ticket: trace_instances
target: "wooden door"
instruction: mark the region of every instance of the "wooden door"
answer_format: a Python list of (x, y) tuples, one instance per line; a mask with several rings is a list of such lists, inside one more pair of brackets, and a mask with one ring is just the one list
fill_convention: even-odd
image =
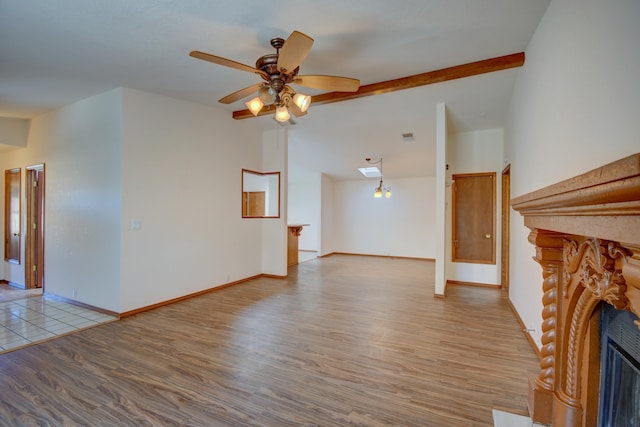
[(243, 192), (243, 216), (248, 217), (265, 217), (265, 192)]
[(27, 184), (26, 199), (26, 210), (27, 218), (26, 237), (25, 282), (28, 289), (44, 287), (44, 176), (44, 165), (27, 168), (26, 186)]
[(21, 234), (21, 168), (5, 170), (5, 236), (4, 257), (6, 261), (16, 264), (20, 264), (20, 255), (21, 250), (20, 246)]
[(457, 262), (495, 264), (495, 185), (496, 173), (463, 174), (453, 175), (453, 201), (452, 205), (453, 217), (452, 225), (453, 249), (452, 261)]

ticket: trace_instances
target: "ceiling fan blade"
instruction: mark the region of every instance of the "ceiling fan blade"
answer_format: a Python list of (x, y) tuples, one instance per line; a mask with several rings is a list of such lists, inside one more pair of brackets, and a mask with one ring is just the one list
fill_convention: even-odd
[(287, 74), (295, 70), (307, 56), (313, 44), (314, 40), (310, 37), (298, 31), (293, 31), (279, 51), (277, 66), (278, 70)]
[(361, 82), (357, 79), (344, 77), (320, 75), (304, 75), (302, 76), (296, 76), (292, 83), (316, 89), (344, 92), (354, 92), (358, 90)]
[(235, 61), (200, 51), (193, 51), (188, 54), (192, 57), (214, 63), (220, 65), (244, 71), (258, 74), (264, 77), (268, 78), (268, 75), (261, 70), (255, 68)]
[(248, 96), (258, 91), (258, 90), (262, 85), (264, 83), (259, 83), (252, 85), (239, 90), (228, 95), (220, 99), (218, 102), (225, 104), (229, 104), (239, 100)]

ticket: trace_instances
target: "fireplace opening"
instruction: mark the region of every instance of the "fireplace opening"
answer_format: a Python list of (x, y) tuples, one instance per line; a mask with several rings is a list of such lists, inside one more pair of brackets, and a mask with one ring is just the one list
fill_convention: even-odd
[(599, 419), (598, 426), (603, 427), (628, 427), (635, 426), (640, 427), (640, 331), (634, 322), (639, 318), (629, 311), (620, 311), (608, 304), (604, 304), (601, 319), (601, 366)]

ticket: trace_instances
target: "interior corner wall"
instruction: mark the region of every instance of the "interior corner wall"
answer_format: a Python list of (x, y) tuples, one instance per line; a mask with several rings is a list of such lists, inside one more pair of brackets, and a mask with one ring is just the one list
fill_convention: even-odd
[(445, 252), (447, 202), (446, 197), (447, 184), (446, 179), (446, 164), (448, 160), (448, 135), (446, 105), (440, 102), (436, 107), (436, 162), (435, 199), (435, 222), (436, 226), (434, 234), (435, 246), (435, 294), (441, 296), (445, 296), (446, 286), (447, 265)]
[[(117, 89), (78, 102), (32, 119), (26, 147), (3, 153), (1, 163), (4, 168), (22, 167), (23, 197), (22, 224), (26, 222), (25, 196), (25, 167), (45, 163), (45, 225), (44, 248), (45, 255), (44, 292), (115, 312), (119, 312), (120, 238), (120, 213), (121, 91)], [(23, 264), (5, 266), (5, 279), (24, 286), (25, 273)], [(24, 261), (24, 235), (21, 244)]]
[(435, 195), (435, 177), (391, 179), (385, 181), (385, 185), (391, 187), (393, 197), (374, 199), (373, 192), (378, 183), (374, 180), (338, 181), (334, 183), (334, 231), (333, 235), (335, 252), (373, 255), (424, 258), (433, 259), (435, 255), (435, 213), (433, 202)]
[(262, 133), (246, 122), (233, 120), (228, 111), (131, 89), (123, 89), (122, 203), (121, 250), (122, 313), (261, 274), (262, 219), (241, 219), (241, 168), (261, 170)]
[(288, 223), (293, 224), (310, 224), (304, 227), (298, 241), (298, 246), (299, 250), (313, 251), (318, 251), (319, 247), (318, 242), (320, 233), (321, 209), (321, 173), (314, 171), (310, 171), (305, 173), (299, 170), (294, 174), (289, 168), (288, 193)]
[[(639, 139), (640, 131), (640, 86), (637, 79), (640, 66), (640, 51), (637, 44), (640, 39), (640, 2), (633, 0), (552, 0), (526, 51), (526, 59), (514, 87), (505, 134), (505, 155), (511, 164), (511, 195), (516, 197), (588, 171), (640, 151)], [(522, 217), (516, 212), (511, 211), (510, 268), (510, 299), (528, 328), (535, 329), (531, 336), (540, 344), (542, 300), (542, 274), (540, 266), (533, 261), (534, 248), (528, 241), (529, 230), (524, 226)]]
[(262, 137), (262, 172), (273, 172), (280, 171), (281, 175), (280, 198), (280, 217), (258, 219), (262, 224), (262, 273), (282, 277), (287, 276), (287, 259), (288, 231), (287, 224), (288, 188), (288, 136), (286, 128), (276, 125), (275, 129), (263, 132)]
[(502, 182), (500, 178), (503, 166), (503, 129), (491, 129), (480, 131), (453, 134), (448, 137), (448, 161), (449, 169), (446, 173), (450, 181), (453, 174), (460, 174), (490, 172), (496, 173), (495, 197), (494, 211), (496, 215), (495, 220), (495, 237), (494, 235), (496, 262), (492, 264), (452, 262), (452, 218), (451, 185), (449, 185), (446, 221), (447, 236), (445, 240), (447, 269), (446, 280), (495, 285), (500, 285), (501, 273), (500, 269), (501, 241), (501, 190)]
[(334, 181), (329, 175), (322, 173), (321, 176), (321, 191), (320, 214), (320, 233), (318, 245), (318, 256), (325, 256), (335, 252), (334, 240), (333, 236), (335, 227), (334, 222)]
[(11, 149), (20, 148), (25, 148), (27, 145), (28, 134), (29, 132), (30, 120), (26, 119), (0, 117), (0, 152)]

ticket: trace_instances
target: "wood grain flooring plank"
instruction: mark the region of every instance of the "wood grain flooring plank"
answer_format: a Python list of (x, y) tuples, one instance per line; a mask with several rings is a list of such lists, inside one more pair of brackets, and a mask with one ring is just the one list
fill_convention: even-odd
[(434, 263), (430, 261), (338, 255), (308, 261), (291, 268), (286, 279), (260, 278), (29, 347), (0, 355), (0, 425), (211, 426), (417, 426), (492, 427), (492, 408), (519, 413), (526, 412), (527, 374), (537, 372), (538, 362), (501, 291), (487, 288), (452, 286), (443, 300), (433, 298)]

